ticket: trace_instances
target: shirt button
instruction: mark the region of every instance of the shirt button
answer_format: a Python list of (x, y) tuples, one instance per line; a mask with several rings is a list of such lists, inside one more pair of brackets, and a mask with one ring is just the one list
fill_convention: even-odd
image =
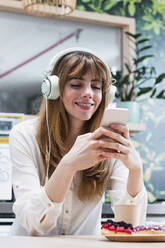
[(51, 207), (51, 203), (48, 203), (48, 207)]
[(70, 212), (68, 210), (64, 210), (66, 211), (64, 212), (68, 214)]

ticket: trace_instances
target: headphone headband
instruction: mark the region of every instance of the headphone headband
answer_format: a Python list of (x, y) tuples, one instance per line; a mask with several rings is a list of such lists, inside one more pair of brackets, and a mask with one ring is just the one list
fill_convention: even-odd
[(97, 52), (92, 50), (88, 48), (80, 47), (70, 47), (72, 48), (68, 48), (63, 50), (59, 52), (52, 58), (48, 67), (46, 71), (46, 75), (51, 75), (51, 73), (55, 65), (63, 56), (73, 52), (84, 52), (88, 53), (97, 57), (104, 63), (110, 73), (110, 69), (107, 63)]

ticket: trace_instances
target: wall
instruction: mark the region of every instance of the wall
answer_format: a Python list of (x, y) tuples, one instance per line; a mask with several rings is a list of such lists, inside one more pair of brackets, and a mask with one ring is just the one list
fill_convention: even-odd
[(61, 18), (42, 18), (28, 15), (24, 13), (20, 13), (5, 11), (0, 11), (0, 26), (2, 38), (0, 40), (1, 51), (0, 58), (1, 65), (0, 72), (0, 112), (21, 112), (29, 114), (34, 114), (36, 110), (33, 105), (39, 106), (40, 102), (39, 96), (41, 95), (41, 83), (44, 77), (47, 68), (50, 61), (55, 54), (63, 49), (75, 46), (76, 47), (85, 47), (96, 50), (110, 65), (117, 69), (121, 69), (122, 59), (122, 40), (121, 38), (122, 28), (110, 26), (108, 21), (105, 21), (107, 25), (92, 23), (87, 23), (84, 21), (78, 21), (64, 20)]

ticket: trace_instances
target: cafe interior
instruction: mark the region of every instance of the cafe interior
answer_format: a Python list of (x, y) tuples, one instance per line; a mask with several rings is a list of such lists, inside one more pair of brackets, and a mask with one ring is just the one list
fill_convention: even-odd
[[(129, 109), (128, 129), (130, 137), (143, 162), (143, 179), (147, 194), (147, 200), (146, 223), (163, 226), (165, 231), (165, 147), (165, 63), (164, 44), (165, 32), (164, 28), (165, 22), (165, 4), (164, 0), (156, 1), (143, 1), (81, 0), (0, 0), (0, 28), (1, 32), (0, 73), (0, 242), (2, 246), (7, 248), (24, 247), (62, 247), (66, 246), (71, 247), (137, 247), (139, 243), (143, 247), (164, 247), (165, 234), (129, 235), (117, 235), (115, 238), (107, 235), (56, 235), (49, 237), (49, 235), (29, 235), (29, 237), (10, 235), (10, 230), (16, 217), (13, 208), (13, 204), (16, 200), (12, 183), (12, 167), (9, 150), (9, 135), (13, 126), (35, 118), (39, 111), (42, 99), (41, 85), (46, 74), (49, 63), (54, 55), (63, 50), (72, 47), (83, 47), (97, 51), (106, 62), (111, 72), (112, 82), (114, 89), (109, 107)], [(114, 211), (111, 207), (111, 200), (109, 196), (109, 187), (104, 192), (101, 216), (101, 225), (115, 219)], [(122, 221), (126, 221), (123, 216)]]

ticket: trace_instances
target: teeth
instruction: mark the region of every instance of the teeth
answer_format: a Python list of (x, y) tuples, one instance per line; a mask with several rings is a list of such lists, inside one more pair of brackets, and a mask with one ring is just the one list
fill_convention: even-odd
[(82, 104), (78, 103), (78, 105), (88, 107), (92, 105), (93, 104)]

